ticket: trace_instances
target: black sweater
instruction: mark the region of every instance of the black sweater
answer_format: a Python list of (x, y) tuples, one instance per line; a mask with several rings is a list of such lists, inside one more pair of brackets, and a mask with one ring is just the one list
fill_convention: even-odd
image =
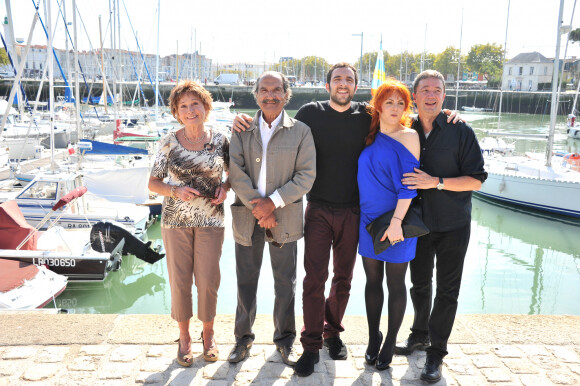
[(312, 188), (307, 197), (308, 201), (331, 207), (345, 208), (359, 206), (359, 199), (357, 180), (358, 158), (365, 146), (365, 139), (369, 130), (371, 118), (366, 111), (367, 103), (351, 102), (351, 106), (346, 112), (338, 112), (330, 107), (329, 101), (307, 103), (297, 113), (295, 118), (305, 123), (311, 128), (316, 150), (316, 178)]

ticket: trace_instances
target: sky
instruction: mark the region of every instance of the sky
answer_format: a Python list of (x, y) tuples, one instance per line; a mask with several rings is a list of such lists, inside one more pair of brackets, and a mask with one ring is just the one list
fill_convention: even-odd
[[(198, 1), (192, 0), (160, 0), (159, 52), (162, 56), (193, 51), (193, 46), (216, 63), (249, 62), (277, 62), (281, 56), (298, 58), (313, 55), (325, 58), (330, 64), (342, 61), (355, 62), (361, 54), (361, 32), (363, 52), (377, 51), (382, 36), (384, 50), (395, 55), (401, 51), (439, 53), (449, 46), (460, 47), (465, 55), (473, 44), (497, 43), (503, 46), (505, 41), (508, 0), (467, 1), (455, 0), (424, 0), (402, 1), (380, 0), (293, 0), (289, 1), (241, 0)], [(507, 59), (520, 53), (537, 51), (550, 58), (555, 56), (556, 32), (560, 0), (511, 0), (507, 40)], [(157, 49), (158, 0), (118, 0), (121, 13), (121, 47), (136, 51), (137, 47), (131, 28), (131, 23), (144, 52), (155, 54)], [(105, 34), (105, 47), (111, 47), (109, 20), (109, 3), (116, 0), (76, 0), (79, 16), (79, 49), (84, 50), (99, 46), (99, 14)], [(34, 4), (40, 0), (11, 0), (11, 6), (16, 38), (27, 39), (34, 13)], [(72, 0), (51, 0), (51, 12), (55, 21), (58, 11), (58, 4), (65, 1), (67, 18), (72, 22)], [(64, 48), (64, 26), (61, 18), (56, 25), (55, 47)], [(563, 18), (564, 24), (570, 24), (575, 0), (565, 0)], [(33, 44), (46, 45), (46, 39), (38, 23), (33, 36)], [(574, 56), (580, 57), (580, 44), (569, 44), (567, 57)], [(6, 3), (2, 2), (0, 9), (3, 16), (7, 16)], [(560, 56), (564, 55), (566, 35), (564, 35)], [(571, 24), (576, 28), (580, 27), (579, 19)], [(41, 5), (41, 17), (44, 17), (44, 5)]]

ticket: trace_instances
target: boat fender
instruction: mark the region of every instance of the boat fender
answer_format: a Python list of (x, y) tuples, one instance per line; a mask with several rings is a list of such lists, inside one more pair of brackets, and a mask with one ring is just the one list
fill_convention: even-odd
[(123, 254), (132, 254), (142, 260), (152, 264), (162, 259), (165, 255), (157, 252), (151, 248), (151, 241), (143, 242), (124, 228), (109, 222), (99, 222), (92, 226), (90, 236), (91, 240), (91, 244), (95, 250), (100, 250), (103, 244), (107, 252), (112, 251), (118, 244), (121, 240), (124, 240)]

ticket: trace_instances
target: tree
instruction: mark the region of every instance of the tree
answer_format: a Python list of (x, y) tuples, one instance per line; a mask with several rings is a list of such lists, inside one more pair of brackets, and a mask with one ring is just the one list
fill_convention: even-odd
[(569, 40), (573, 42), (577, 42), (580, 41), (580, 28), (577, 28), (569, 33)]
[(467, 66), (469, 70), (483, 74), (486, 80), (490, 81), (495, 78), (502, 78), (504, 50), (500, 44), (477, 44), (471, 47), (467, 59)]
[(9, 63), (9, 59), (5, 49), (4, 48), (0, 48), (0, 65), (8, 65)]
[[(370, 80), (372, 81), (375, 66), (378, 54), (378, 50), (373, 52), (368, 52), (363, 55), (362, 60), (362, 74), (359, 74), (359, 78), (366, 81)], [(387, 50), (383, 50), (383, 60), (385, 65), (389, 57)], [(359, 67), (360, 58), (355, 62), (354, 66), (358, 71)]]
[[(441, 73), (441, 74), (446, 75), (452, 74), (457, 77), (457, 72), (458, 60), (460, 55), (460, 51), (453, 46), (449, 46), (442, 52), (436, 55), (433, 64), (433, 68)], [(462, 59), (463, 65), (465, 63)]]

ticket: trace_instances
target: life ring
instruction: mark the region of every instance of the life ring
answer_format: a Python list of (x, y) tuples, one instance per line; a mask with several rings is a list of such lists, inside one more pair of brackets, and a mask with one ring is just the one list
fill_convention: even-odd
[(569, 165), (571, 169), (576, 171), (580, 171), (580, 154), (578, 153), (570, 153), (564, 156), (564, 158), (565, 162)]

